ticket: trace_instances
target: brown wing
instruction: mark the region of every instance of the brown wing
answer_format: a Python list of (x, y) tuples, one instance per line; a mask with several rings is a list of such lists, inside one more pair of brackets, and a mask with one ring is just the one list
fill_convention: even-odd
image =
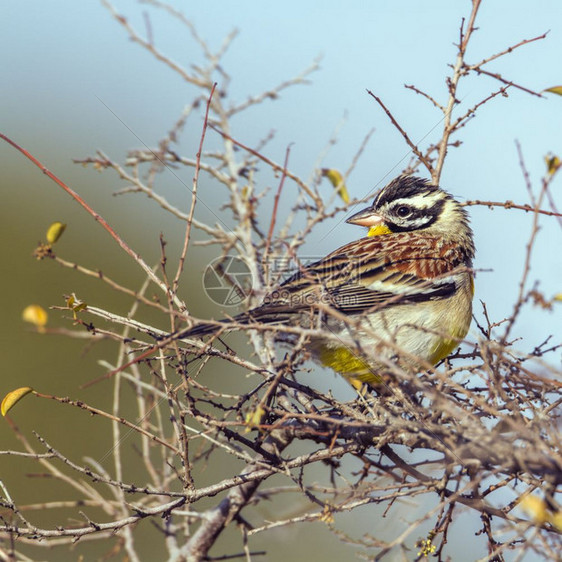
[[(361, 314), (371, 309), (450, 297), (457, 289), (453, 274), (462, 266), (470, 265), (470, 257), (457, 245), (445, 242), (440, 238), (416, 232), (406, 232), (357, 240), (336, 250), (321, 260), (308, 265), (292, 276), (266, 297), (263, 304), (234, 318), (236, 322), (244, 324), (252, 322), (275, 323), (289, 322), (293, 316), (323, 303), (333, 307), (345, 314)], [(213, 332), (218, 329), (216, 325), (203, 324), (184, 335), (200, 335)]]
[(345, 313), (358, 313), (387, 302), (393, 304), (449, 297), (456, 290), (455, 283), (448, 276), (467, 262), (468, 258), (458, 246), (443, 242), (440, 238), (422, 235), (416, 232), (360, 239), (334, 251), (323, 259), (307, 266), (287, 280), (275, 291), (267, 297), (265, 303), (270, 305), (289, 304), (299, 310), (325, 298), (334, 300), (331, 304)]

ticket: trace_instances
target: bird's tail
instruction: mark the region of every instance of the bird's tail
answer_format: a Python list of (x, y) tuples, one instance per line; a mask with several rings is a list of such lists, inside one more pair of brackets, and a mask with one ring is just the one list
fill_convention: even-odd
[(242, 313), (230, 319), (222, 319), (215, 322), (203, 322), (198, 324), (192, 328), (178, 331), (177, 338), (191, 337), (201, 337), (213, 334), (223, 330), (228, 331), (239, 329), (243, 326), (256, 323), (267, 324), (287, 323), (292, 316), (292, 312), (286, 305), (275, 307), (270, 305), (255, 308), (247, 312)]

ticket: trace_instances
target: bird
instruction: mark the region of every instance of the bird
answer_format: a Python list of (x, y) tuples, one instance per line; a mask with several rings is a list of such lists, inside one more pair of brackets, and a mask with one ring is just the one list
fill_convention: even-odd
[[(367, 228), (366, 236), (342, 246), (318, 261), (305, 265), (266, 296), (260, 305), (229, 320), (201, 323), (181, 332), (182, 337), (203, 336), (246, 325), (294, 326), (309, 329), (311, 334), (305, 348), (316, 361), (343, 375), (356, 389), (381, 385), (390, 366), (397, 365), (403, 369), (420, 371), (427, 363), (434, 365), (449, 355), (466, 335), (471, 323), (474, 286), (472, 265), (475, 249), (467, 212), (451, 194), (426, 179), (410, 175), (400, 175), (379, 191), (371, 205), (347, 218), (346, 223)], [(283, 334), (279, 338), (287, 343), (295, 335)]]

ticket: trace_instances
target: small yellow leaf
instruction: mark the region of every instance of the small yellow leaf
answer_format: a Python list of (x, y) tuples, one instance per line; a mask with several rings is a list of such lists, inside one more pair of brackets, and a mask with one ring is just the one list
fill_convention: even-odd
[(330, 525), (334, 523), (335, 519), (334, 518), (332, 507), (328, 504), (325, 504), (323, 510), (320, 520)]
[(349, 203), (350, 199), (344, 180), (342, 174), (338, 170), (334, 169), (323, 168), (321, 171), (323, 177), (326, 177), (332, 184), (336, 189), (338, 194), (345, 203)]
[(39, 305), (29, 305), (23, 310), (22, 315), (22, 319), (27, 322), (31, 323), (39, 328), (43, 328), (47, 324), (48, 316), (47, 312)]
[(547, 154), (549, 155), (545, 156), (545, 161), (547, 166), (547, 170), (548, 174), (552, 175), (553, 174), (559, 169), (562, 164), (561, 160), (558, 156), (551, 154)]
[(77, 300), (73, 294), (66, 300), (67, 307), (71, 309), (73, 313), (74, 319), (77, 319), (77, 313), (87, 308), (87, 303), (83, 302)]
[(548, 520), (549, 516), (545, 502), (540, 498), (534, 495), (527, 495), (520, 501), (519, 505), (530, 517), (533, 522), (538, 525), (542, 525)]
[(59, 222), (53, 222), (49, 227), (47, 231), (46, 237), (49, 244), (53, 244), (56, 243), (66, 229), (66, 224)]
[(555, 301), (561, 301), (562, 303), (562, 293), (555, 294), (552, 300)]
[(5, 416), (14, 405), (25, 396), (30, 393), (35, 391), (30, 387), (21, 387), (8, 393), (3, 399), (0, 406), (0, 409), (2, 416)]
[(425, 539), (421, 539), (416, 542), (416, 546), (420, 549), (417, 554), (418, 557), (422, 557), (426, 559), (436, 551), (436, 545), (432, 544), (432, 538), (427, 538)]
[(556, 86), (543, 90), (545, 92), (556, 93), (554, 94), (561, 95), (562, 97), (562, 86)]
[(245, 422), (247, 426), (244, 432), (248, 432), (255, 428), (259, 427), (262, 422), (263, 418), (265, 414), (265, 410), (259, 405), (255, 410), (248, 413), (245, 418)]

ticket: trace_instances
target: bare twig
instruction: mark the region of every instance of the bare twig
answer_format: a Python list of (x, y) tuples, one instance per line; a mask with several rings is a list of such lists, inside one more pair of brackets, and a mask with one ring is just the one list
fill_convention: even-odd
[(177, 291), (180, 277), (182, 273), (190, 239), (192, 224), (197, 198), (197, 192), (201, 158), (204, 140), (208, 124), (210, 106), (216, 86), (216, 82), (212, 87), (207, 102), (202, 131), (199, 145), (199, 149), (196, 155), (196, 164), (193, 178), (191, 194), (191, 205), (186, 224), (186, 229), (184, 237), (184, 243), (180, 257), (176, 274), (172, 284), (172, 293), (175, 295)]
[(543, 209), (538, 209), (532, 205), (524, 204), (517, 204), (509, 200), (504, 202), (487, 201), (477, 200), (468, 200), (461, 203), (465, 206), (485, 206), (490, 208), (497, 207), (501, 207), (507, 210), (512, 209), (516, 209), (548, 216), (558, 217), (562, 217), (562, 214), (558, 212), (550, 211)]
[(471, 13), (469, 17), (468, 24), (465, 32), (462, 26), (461, 26), (457, 57), (453, 69), (452, 75), (448, 80), (449, 95), (447, 104), (444, 111), (443, 130), (442, 137), (438, 144), (438, 151), (437, 160), (434, 169), (430, 170), (432, 178), (434, 184), (438, 186), (448, 149), (450, 137), (453, 131), (452, 122), (452, 113), (455, 106), (458, 102), (457, 97), (457, 92), (458, 84), (463, 72), (464, 59), (467, 47), (473, 32), (475, 30), (474, 25), (478, 11), (480, 6), (481, 0), (473, 0)]
[(367, 90), (368, 94), (375, 99), (388, 116), (392, 123), (404, 138), (406, 142), (416, 156), (424, 165), (429, 173), (433, 176), (433, 168), (432, 164), (420, 150), (414, 142), (410, 138), (403, 128), (398, 123), (388, 108), (384, 104), (380, 98), (371, 91)]
[(286, 176), (286, 172), (288, 165), (290, 150), (290, 146), (286, 148), (285, 160), (282, 175), (280, 179), (277, 191), (274, 200), (274, 204), (269, 228), (264, 251), (264, 262), (266, 261), (268, 256), (272, 238), (275, 226), (278, 209), (279, 201), (285, 180)]

